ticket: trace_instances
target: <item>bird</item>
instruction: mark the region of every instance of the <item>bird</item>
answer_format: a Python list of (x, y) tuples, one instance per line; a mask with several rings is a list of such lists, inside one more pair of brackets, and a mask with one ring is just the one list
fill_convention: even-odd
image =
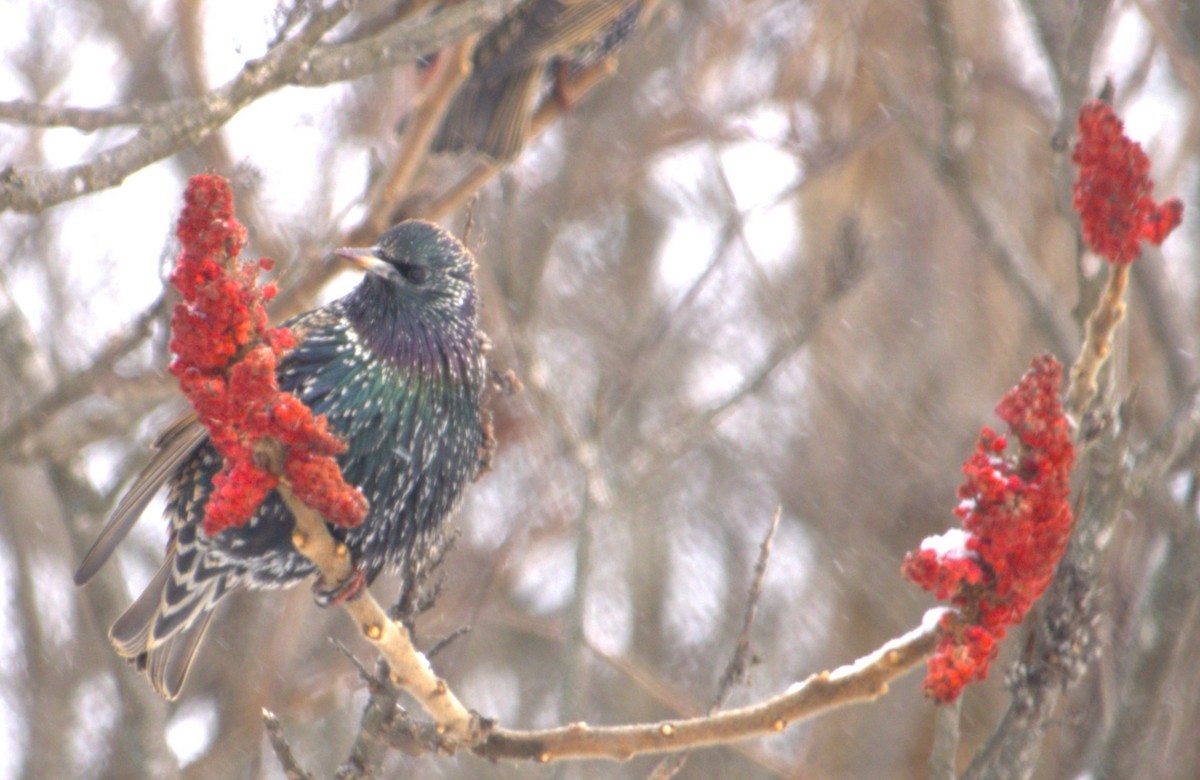
[[(427, 554), (439, 540), (445, 520), (460, 501), (466, 485), (478, 474), (490, 441), (482, 399), (486, 373), (486, 339), (479, 327), (473, 256), (449, 231), (431, 223), (412, 219), (387, 230), (370, 249), (336, 249), (334, 253), (366, 271), (358, 286), (341, 298), (287, 321), (296, 345), (280, 357), (276, 371), (280, 390), (292, 393), (327, 420), (328, 428), (348, 445), (337, 460), (346, 481), (360, 490), (370, 505), (363, 523), (351, 528), (328, 526), (334, 537), (347, 546), (367, 585), (383, 570), (399, 568)], [(292, 547), (294, 521), (279, 495), (273, 491), (246, 524), (209, 536), (201, 530), (207, 500), (224, 461), (193, 414), (170, 424), (156, 442), (154, 455), (124, 495), (74, 577), (79, 585), (91, 578), (108, 559), (162, 485), (166, 484), (169, 537), (164, 563), (142, 593), (113, 624), (109, 636), (118, 653), (132, 661), (167, 700), (177, 698), (219, 601), (239, 588), (275, 588), (299, 582), (315, 573), (314, 565)]]
[(456, 93), (431, 144), (432, 152), (478, 151), (499, 162), (508, 162), (519, 153), (528, 138), (535, 103), (549, 80), (560, 95), (563, 82), (609, 55), (630, 36), (637, 24), (643, 4), (642, 0), (529, 0), (515, 8), (484, 36), (474, 50), (472, 73)]

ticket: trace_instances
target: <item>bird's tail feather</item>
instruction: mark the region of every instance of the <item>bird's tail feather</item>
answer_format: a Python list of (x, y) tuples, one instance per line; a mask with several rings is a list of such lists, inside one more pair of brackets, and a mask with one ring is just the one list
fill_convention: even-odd
[(147, 674), (152, 685), (165, 698), (174, 699), (181, 691), (189, 669), (209, 625), (215, 605), (228, 591), (226, 574), (195, 564), (203, 557), (192, 554), (181, 557), (176, 550), (171, 552), (139, 598), (119, 617), (110, 630), (110, 638), (118, 653), (128, 658)]

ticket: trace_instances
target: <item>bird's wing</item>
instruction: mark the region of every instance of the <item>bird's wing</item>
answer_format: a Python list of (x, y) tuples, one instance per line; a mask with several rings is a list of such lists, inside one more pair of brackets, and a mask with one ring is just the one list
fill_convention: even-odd
[[(185, 460), (195, 452), (207, 439), (209, 431), (197, 421), (194, 412), (188, 411), (172, 422), (154, 442), (154, 454), (121, 499), (75, 574), (74, 581), (78, 586), (90, 580), (111, 556), (116, 547), (127, 535), (153, 497)], [(304, 341), (309, 333), (324, 326), (332, 316), (322, 310), (313, 310), (286, 322), (283, 326), (290, 328), (297, 343)], [(285, 368), (298, 350), (292, 350), (281, 358), (279, 372), (284, 391), (294, 389), (284, 379)]]
[(498, 58), (491, 72), (500, 75), (549, 60), (552, 56), (567, 54), (573, 47), (589, 42), (631, 5), (632, 0), (541, 0), (532, 5), (519, 32)]
[(191, 455), (207, 438), (208, 431), (197, 422), (194, 414), (189, 411), (176, 419), (159, 437), (153, 445), (155, 451), (149, 462), (137, 476), (110, 516), (105, 526), (80, 565), (74, 579), (77, 585), (88, 582), (109, 558), (117, 546), (127, 535), (151, 499), (185, 459)]
[(632, 4), (631, 0), (575, 0), (577, 1), (564, 3), (565, 7), (555, 20), (554, 29), (557, 44), (552, 53), (562, 53), (576, 46), (587, 43), (592, 40), (606, 27), (615, 20)]
[(540, 85), (541, 73), (539, 67), (530, 67), (513, 72), (501, 88), (496, 90), (489, 96), (495, 99), (495, 105), (490, 114), (490, 120), (483, 132), (481, 150), (498, 160), (507, 160), (516, 156), (525, 144), (529, 131), (532, 109)]

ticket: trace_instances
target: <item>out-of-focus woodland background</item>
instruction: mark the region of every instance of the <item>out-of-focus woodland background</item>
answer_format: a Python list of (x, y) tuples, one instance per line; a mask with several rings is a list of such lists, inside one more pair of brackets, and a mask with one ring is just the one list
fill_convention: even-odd
[[(494, 469), (470, 489), (437, 604), (417, 625), (422, 646), (469, 625), (434, 661), (469, 706), (512, 727), (618, 723), (704, 712), (739, 632), (759, 544), (778, 505), (783, 510), (751, 639), (756, 664), (727, 704), (756, 701), (813, 672), (848, 662), (915, 625), (933, 600), (899, 577), (902, 554), (951, 524), (960, 465), (1000, 396), (1043, 349), (1069, 363), (1079, 342), (1078, 301), (1094, 296), (1101, 264), (1081, 252), (1070, 202), (1073, 115), (1112, 76), (1118, 110), (1152, 157), (1158, 193), (1200, 203), (1200, 3), (1151, 0), (661, 0), (620, 53), (617, 72), (567, 109), (502, 172), (481, 175), (468, 241), (477, 252), (494, 369), (515, 371), (526, 390), (494, 401), (499, 442)], [(329, 247), (369, 241), (397, 216), (432, 216), (462, 234), (474, 160), (418, 154), (413, 179), (385, 188), (430, 78), (412, 55), (454, 45), (452, 40), (408, 38), (408, 55), (356, 71), (334, 57), (319, 82), (250, 96), (228, 123), (208, 111), (191, 137), (172, 122), (199, 110), (193, 101), (156, 114), (152, 107), (221, 87), (286, 28), (294, 38), (315, 3), (182, 0), (0, 0), (0, 99), (58, 106), (127, 108), (126, 122), (90, 130), (46, 126), (24, 102), (0, 109), (0, 767), (0, 778), (282, 777), (262, 732), (261, 708), (275, 710), (302, 763), (326, 777), (345, 759), (367, 694), (331, 634), (371, 661), (342, 613), (315, 608), (308, 588), (235, 596), (223, 606), (182, 699), (168, 706), (109, 649), (106, 628), (158, 564), (164, 536), (156, 504), (102, 577), (76, 591), (70, 575), (157, 430), (181, 405), (167, 367), (165, 274), (174, 252), (173, 226), (186, 176), (211, 170), (233, 179), (252, 254), (277, 258), (283, 315), (331, 298), (355, 283), (326, 258)], [(1098, 655), (1064, 696), (1046, 732), (1036, 777), (1193, 777), (1199, 763), (1200, 521), (1196, 514), (1195, 453), (1188, 447), (1158, 469), (1105, 533), (1094, 599)], [(916, 671), (876, 703), (840, 710), (777, 735), (694, 754), (679, 778), (887, 778), (925, 775), (936, 709), (922, 697)], [(1192, 437), (1197, 345), (1196, 223), (1189, 213), (1181, 232), (1135, 264), (1129, 314), (1108, 380), (1110, 398), (1130, 394), (1128, 444), (1134, 448), (1170, 429)], [(394, 755), (387, 764), (393, 777), (646, 777), (658, 759), (548, 766)], [(1004, 672), (1023, 644), (1015, 631), (988, 681), (965, 693), (959, 770), (989, 737), (1008, 704)], [(347, 49), (429, 16), (403, 2), (363, 2), (320, 41)], [(50, 201), (21, 201), (31, 173), (92, 164), (107, 150), (177, 137), (140, 166), (73, 172)], [(489, 25), (509, 3), (474, 1), (459, 5)]]

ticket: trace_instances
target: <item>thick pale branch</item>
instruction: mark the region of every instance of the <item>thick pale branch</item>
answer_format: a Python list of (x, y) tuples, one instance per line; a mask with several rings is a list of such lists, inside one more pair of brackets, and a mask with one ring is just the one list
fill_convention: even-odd
[[(697, 747), (726, 744), (750, 737), (778, 733), (794, 723), (852, 703), (873, 700), (887, 693), (889, 682), (912, 669), (933, 650), (940, 637), (937, 619), (926, 619), (920, 627), (890, 642), (852, 664), (811, 676), (779, 695), (755, 705), (694, 718), (623, 726), (593, 727), (581, 722), (554, 729), (527, 731), (493, 727), (464, 707), (444, 681), (436, 676), (425, 656), (414, 648), (407, 629), (391, 620), (365, 588), (361, 596), (341, 604), (390, 665), (392, 681), (406, 690), (423, 706), (437, 724), (430, 730), (413, 723), (404, 748), (419, 752), (419, 742), (432, 740), (440, 750), (451, 751), (466, 748), (487, 759), (521, 759), (541, 762), (585, 758), (600, 758), (623, 761), (640, 754), (677, 752)], [(278, 491), (296, 519), (293, 546), (316, 565), (325, 584), (344, 583), (355, 574), (348, 548), (334, 540), (322, 518), (299, 500), (283, 480)]]
[[(438, 724), (439, 734), (451, 745), (458, 743), (470, 744), (476, 741), (480, 720), (465, 708), (443, 680), (437, 677), (425, 656), (414, 647), (408, 630), (391, 619), (365, 587), (360, 596), (343, 602), (342, 606), (356, 622), (364, 636), (372, 642), (389, 664), (392, 680), (415, 698)], [(346, 546), (335, 541), (322, 518), (297, 498), (289, 486), (281, 480), (278, 491), (295, 518), (296, 528), (292, 541), (297, 550), (316, 565), (324, 582), (333, 585), (347, 582), (354, 574), (354, 564)]]

